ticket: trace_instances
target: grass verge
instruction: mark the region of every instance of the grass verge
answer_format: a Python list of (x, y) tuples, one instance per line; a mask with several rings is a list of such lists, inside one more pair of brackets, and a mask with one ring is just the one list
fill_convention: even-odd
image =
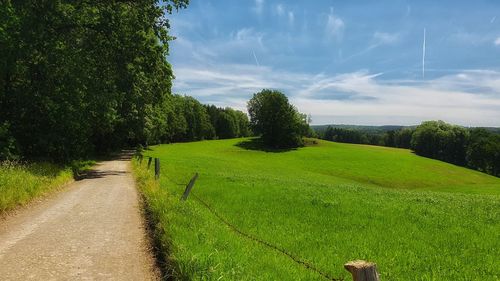
[(34, 198), (44, 195), (60, 188), (74, 179), (74, 175), (78, 175), (90, 169), (95, 162), (91, 161), (76, 161), (68, 166), (63, 166), (45, 162), (27, 163), (11, 162), (7, 161), (5, 162), (0, 162), (0, 214), (4, 213), (17, 207), (28, 203)]

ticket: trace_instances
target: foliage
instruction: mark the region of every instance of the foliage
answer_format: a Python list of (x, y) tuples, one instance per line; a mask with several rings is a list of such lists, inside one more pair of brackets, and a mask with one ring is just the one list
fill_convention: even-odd
[(472, 168), (500, 177), (500, 135), (491, 133), (484, 129), (477, 128), (470, 131), (470, 137), (466, 155), (467, 165)]
[(215, 129), (215, 133), (218, 138), (223, 139), (242, 137), (250, 136), (249, 122), (248, 117), (244, 112), (232, 109), (228, 107), (224, 108), (219, 108), (213, 105), (205, 106), (210, 119), (211, 124)]
[(253, 95), (247, 106), (250, 117), (250, 123), (255, 133), (260, 134), (265, 144), (272, 147), (279, 148), (297, 147), (302, 145), (302, 138), (308, 126), (303, 115), (300, 114), (294, 106), (290, 104), (287, 97), (279, 91), (265, 89), (260, 92)]
[(326, 140), (346, 143), (365, 144), (378, 145), (403, 148), (410, 148), (410, 142), (414, 129), (410, 128), (401, 128), (395, 129), (391, 127), (385, 130), (381, 125), (381, 127), (368, 127), (366, 128), (362, 126), (335, 126), (329, 125), (324, 128), (320, 127), (315, 128), (316, 131), (319, 137)]
[(197, 140), (210, 139), (214, 137), (214, 129), (209, 121), (209, 117), (204, 106), (200, 102), (193, 98), (188, 96), (183, 97), (179, 96), (175, 96), (181, 101), (177, 104), (181, 105), (179, 109), (176, 113), (179, 114), (183, 114), (184, 118), (186, 121), (186, 128), (185, 133), (180, 140), (184, 141), (191, 140)]
[(5, 122), (7, 123), (1, 124), (0, 125), (0, 161), (5, 160), (18, 160), (19, 158), (19, 153), (16, 141), (12, 135), (9, 129), (9, 123)]
[(168, 54), (168, 41), (172, 39), (168, 34), (169, 23), (166, 15), (177, 9), (186, 7), (188, 0), (88, 1), (56, 1), (40, 0), (12, 1), (2, 1), (0, 12), (0, 51), (2, 58), (0, 65), (0, 120), (9, 122), (11, 132), (24, 156), (30, 158), (47, 157), (59, 160), (71, 160), (94, 153), (108, 151), (121, 146), (156, 141), (162, 133), (154, 130), (165, 127), (160, 114), (168, 109), (162, 107), (169, 96), (173, 76), (171, 67), (164, 57)]
[(354, 143), (359, 144), (368, 143), (368, 139), (366, 135), (359, 131), (351, 129), (335, 128), (334, 128), (330, 126), (325, 130), (323, 137), (323, 139), (331, 141), (341, 142), (348, 143)]
[(432, 158), (459, 165), (465, 165), (466, 161), (465, 159), (468, 135), (468, 132), (465, 128), (448, 124), (442, 121), (428, 121), (423, 123), (416, 128), (411, 141), (411, 148), (419, 155)]
[[(145, 155), (160, 157), (163, 169), (169, 172), (161, 175), (160, 186), (143, 186), (142, 191), (156, 218), (156, 227), (171, 268), (179, 280), (325, 280), (320, 276), (273, 250), (237, 234), (224, 224), (196, 198), (203, 200), (218, 214), (241, 231), (284, 249), (334, 277), (350, 278), (343, 268), (345, 262), (355, 259), (366, 259), (376, 262), (383, 280), (414, 280), (417, 271), (419, 280), (493, 280), (500, 274), (498, 230), (500, 226), (500, 179), (479, 172), (415, 155), (408, 150), (317, 141), (316, 145), (282, 153), (269, 153), (239, 148), (236, 144), (243, 140), (227, 140), (165, 145), (153, 147)], [(179, 201), (186, 184), (196, 171), (200, 175), (187, 201)], [(141, 173), (147, 173), (144, 160)], [(154, 173), (149, 169), (149, 178)]]

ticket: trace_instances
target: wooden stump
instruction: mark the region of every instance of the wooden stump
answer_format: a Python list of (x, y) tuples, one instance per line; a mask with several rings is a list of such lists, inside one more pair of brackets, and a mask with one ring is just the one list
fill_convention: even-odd
[(378, 271), (377, 273), (377, 268), (375, 263), (365, 261), (361, 260), (353, 261), (345, 263), (344, 268), (351, 273), (353, 277), (353, 281), (380, 281)]
[(155, 179), (158, 180), (160, 176), (160, 160), (159, 158), (155, 158)]
[(186, 188), (181, 198), (182, 201), (185, 201), (187, 198), (191, 190), (194, 185), (194, 184), (198, 177), (198, 173), (195, 173), (195, 174), (186, 187)]
[(148, 163), (147, 166), (148, 171), (151, 165), (152, 159), (152, 158), (153, 157), (149, 157)]

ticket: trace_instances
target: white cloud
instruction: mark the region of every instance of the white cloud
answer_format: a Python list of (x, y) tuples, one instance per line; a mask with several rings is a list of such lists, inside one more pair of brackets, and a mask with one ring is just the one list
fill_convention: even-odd
[(496, 46), (500, 46), (500, 37), (496, 38), (496, 40), (494, 42), (494, 43)]
[(264, 0), (255, 0), (255, 5), (253, 9), (254, 10), (256, 14), (261, 15), (263, 11), (264, 4)]
[(253, 28), (243, 28), (232, 34), (231, 39), (229, 42), (223, 43), (229, 47), (235, 47), (235, 45), (237, 45), (245, 47), (257, 46), (261, 49), (265, 49), (264, 48), (263, 40), (264, 34), (260, 32), (256, 32)]
[(384, 32), (378, 32), (378, 31), (374, 33), (373, 37), (376, 44), (392, 44), (398, 41), (399, 39), (399, 34), (388, 33)]
[(283, 16), (285, 13), (285, 9), (283, 5), (282, 4), (278, 4), (277, 6), (276, 4), (276, 12), (278, 15), (279, 16)]
[(274, 14), (283, 19), (285, 19), (287, 20), (289, 25), (293, 26), (295, 21), (295, 14), (292, 10), (288, 8), (284, 5), (280, 3), (274, 6), (274, 11), (273, 9)]
[(462, 125), (485, 126), (500, 126), (500, 72), (479, 70), (473, 71), (464, 71), (460, 73), (426, 81), (416, 80), (383, 80), (383, 75), (360, 71), (332, 76), (327, 76), (323, 74), (315, 75), (277, 70), (263, 66), (233, 64), (217, 64), (210, 67), (175, 67), (174, 90), (200, 98), (203, 102), (216, 104), (222, 106), (231, 106), (244, 110), (246, 102), (252, 94), (264, 88), (281, 89), (302, 112), (312, 114), (314, 124), (338, 122), (362, 124), (417, 124), (424, 120), (439, 119)]
[(288, 11), (288, 21), (290, 25), (293, 25), (295, 21), (295, 17), (294, 12), (290, 11)]
[(459, 31), (450, 35), (450, 39), (459, 43), (464, 44), (477, 46), (481, 45), (490, 44), (492, 39), (494, 39), (494, 38), (491, 33), (479, 33), (463, 31)]
[(330, 13), (328, 14), (325, 26), (325, 29), (327, 37), (330, 38), (341, 39), (343, 35), (345, 25), (343, 20), (339, 17), (334, 14), (334, 9), (330, 7)]
[(364, 55), (381, 46), (382, 45), (390, 45), (398, 42), (400, 38), (399, 34), (388, 33), (384, 32), (378, 32), (378, 31), (373, 34), (373, 38), (371, 39), (371, 43), (366, 47), (365, 48), (342, 59), (341, 61), (344, 62), (348, 61), (356, 57), (358, 57)]

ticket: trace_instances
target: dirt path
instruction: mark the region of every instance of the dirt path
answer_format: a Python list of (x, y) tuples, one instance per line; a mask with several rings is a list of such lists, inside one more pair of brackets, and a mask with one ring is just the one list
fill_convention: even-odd
[(0, 280), (155, 280), (158, 276), (152, 255), (147, 249), (148, 245), (137, 192), (130, 172), (129, 161), (124, 159), (102, 162), (88, 178), (71, 184), (66, 190), (35, 206), (23, 210), (12, 216), (0, 220)]

